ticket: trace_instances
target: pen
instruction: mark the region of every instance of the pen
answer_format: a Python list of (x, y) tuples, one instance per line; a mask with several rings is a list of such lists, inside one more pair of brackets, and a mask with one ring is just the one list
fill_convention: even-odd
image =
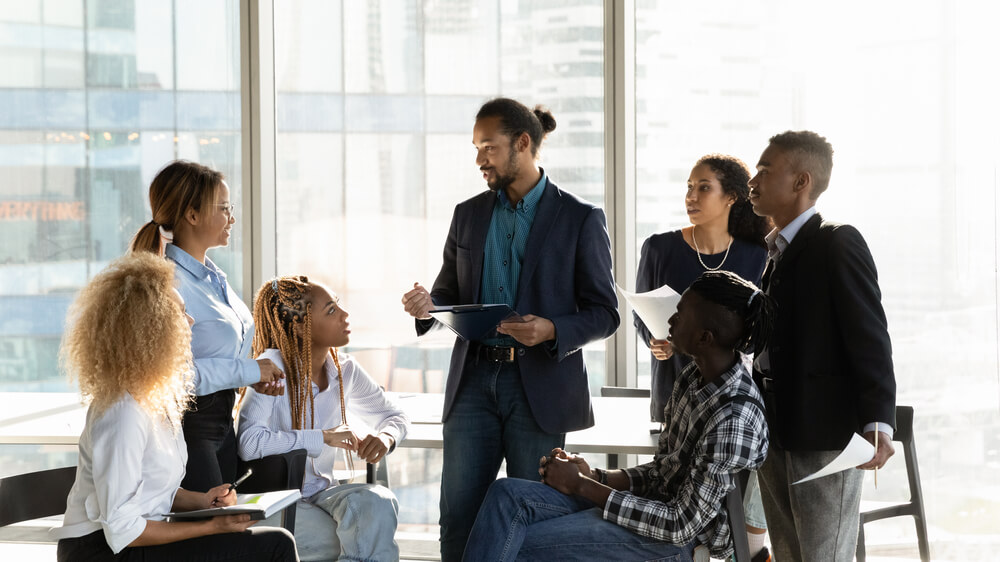
[(244, 474), (228, 487), (230, 491), (234, 490), (237, 486), (241, 484), (248, 478), (252, 475), (252, 469), (248, 469), (246, 473)]

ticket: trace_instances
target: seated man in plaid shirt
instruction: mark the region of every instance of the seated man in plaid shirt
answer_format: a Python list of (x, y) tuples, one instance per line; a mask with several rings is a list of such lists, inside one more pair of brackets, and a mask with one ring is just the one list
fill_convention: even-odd
[(666, 429), (661, 433), (658, 452), (651, 463), (616, 471), (592, 470), (582, 458), (557, 448), (540, 462), (544, 483), (508, 478), (494, 482), (480, 510), (465, 551), (464, 560), (566, 559), (645, 560), (675, 556), (677, 560), (691, 560), (698, 544), (707, 546), (713, 557), (724, 558), (733, 553), (729, 521), (723, 504), (738, 472), (759, 467), (767, 452), (767, 429), (761, 399), (739, 352), (758, 352), (767, 341), (774, 316), (774, 302), (753, 285), (732, 273), (714, 270), (699, 277), (682, 296), (676, 313), (669, 320), (673, 348), (692, 357), (694, 361), (680, 374), (665, 410)]

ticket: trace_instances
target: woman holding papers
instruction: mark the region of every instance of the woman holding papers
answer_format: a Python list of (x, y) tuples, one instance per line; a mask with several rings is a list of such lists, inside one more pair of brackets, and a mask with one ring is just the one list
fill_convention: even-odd
[(63, 526), (53, 532), (58, 539), (57, 560), (193, 560), (236, 559), (271, 561), (298, 560), (293, 539), (284, 529), (252, 529), (249, 515), (235, 515), (188, 522), (165, 522), (162, 514), (173, 511), (188, 511), (236, 503), (236, 494), (225, 484), (201, 493), (179, 488), (188, 458), (180, 420), (190, 401), (191, 377), (190, 324), (181, 295), (175, 288), (173, 263), (139, 251), (115, 261), (82, 289), (71, 311), (61, 354), (68, 373), (78, 380), (83, 398), (90, 402), (86, 424), (79, 441), (79, 457), (76, 480), (69, 495)]
[[(263, 284), (254, 301), (255, 332), (252, 351), (257, 358), (267, 358), (286, 371), (287, 391), (284, 396), (270, 396), (248, 389), (239, 412), (239, 453), (246, 461), (302, 448), (308, 452), (301, 499), (297, 505), (295, 532), (302, 559), (397, 560), (400, 552), (394, 540), (399, 506), (392, 492), (383, 486), (368, 484), (339, 484), (335, 470), (341, 458), (349, 471), (355, 454), (361, 462), (377, 463), (407, 435), (407, 417), (353, 358), (335, 349), (348, 344), (350, 333), (347, 313), (328, 289), (301, 276), (276, 278)], [(363, 432), (360, 426), (347, 425), (347, 409), (353, 417), (375, 431)]]
[(209, 249), (228, 245), (235, 217), (229, 189), (220, 172), (193, 162), (178, 160), (166, 165), (152, 181), (149, 191), (152, 219), (138, 231), (132, 243), (132, 249), (152, 252), (165, 257), (176, 264), (175, 274), (180, 292), (194, 321), (191, 353), (194, 358), (194, 405), (184, 414), (183, 427), (188, 453), (188, 463), (182, 484), (188, 489), (203, 492), (236, 478), (236, 441), (232, 418), (237, 388), (253, 384), (261, 392), (281, 392), (277, 382), (284, 374), (268, 360), (255, 361), (249, 357), (254, 322), (248, 308), (229, 284), (226, 275), (206, 254)]
[[(678, 230), (652, 235), (643, 243), (636, 281), (636, 291), (641, 293), (657, 289), (666, 284), (680, 295), (705, 271), (729, 270), (759, 286), (767, 256), (764, 238), (771, 228), (771, 220), (755, 215), (749, 200), (749, 171), (745, 163), (736, 157), (713, 153), (698, 160), (689, 175), (684, 201), (691, 225)], [(671, 395), (676, 376), (691, 360), (674, 352), (669, 341), (655, 339), (637, 314), (633, 317), (640, 338), (651, 349), (651, 417), (662, 423), (666, 418), (664, 409)], [(749, 488), (756, 500), (747, 506), (749, 527), (762, 529), (751, 537), (751, 544), (763, 541), (763, 531), (766, 527), (754, 478)]]

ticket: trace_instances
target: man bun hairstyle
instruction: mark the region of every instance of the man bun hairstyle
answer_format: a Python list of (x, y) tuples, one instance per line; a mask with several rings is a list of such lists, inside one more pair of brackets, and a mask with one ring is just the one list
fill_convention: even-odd
[[(700, 276), (690, 285), (689, 290), (695, 292), (705, 300), (724, 309), (736, 317), (718, 330), (723, 335), (721, 343), (743, 353), (759, 354), (764, 348), (771, 335), (775, 320), (776, 306), (772, 298), (762, 292), (752, 283), (733, 273), (726, 271), (707, 271)], [(710, 324), (713, 320), (706, 317), (706, 324)], [(727, 322), (723, 317), (722, 322)]]
[(806, 171), (811, 173), (813, 180), (813, 187), (810, 197), (815, 200), (827, 189), (832, 172), (833, 160), (833, 148), (826, 138), (811, 131), (787, 131), (770, 138), (769, 143), (790, 155), (797, 172)]
[(476, 116), (477, 121), (484, 118), (499, 117), (501, 125), (501, 132), (510, 138), (512, 144), (524, 133), (528, 134), (531, 140), (531, 150), (532, 156), (536, 156), (542, 141), (547, 134), (555, 130), (557, 125), (554, 117), (549, 109), (537, 104), (533, 110), (529, 110), (527, 106), (513, 99), (500, 97), (488, 101), (481, 107)]

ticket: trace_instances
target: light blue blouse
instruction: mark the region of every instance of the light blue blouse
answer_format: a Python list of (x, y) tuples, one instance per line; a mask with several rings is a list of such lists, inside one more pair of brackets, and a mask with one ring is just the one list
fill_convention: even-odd
[(175, 276), (179, 283), (178, 290), (185, 301), (186, 311), (196, 320), (192, 330), (192, 350), (195, 368), (195, 395), (202, 396), (221, 390), (246, 386), (260, 381), (260, 368), (250, 356), (254, 326), (252, 315), (247, 307), (228, 284), (226, 275), (206, 256), (204, 265), (179, 247), (169, 244), (165, 248), (166, 257), (176, 263)]

